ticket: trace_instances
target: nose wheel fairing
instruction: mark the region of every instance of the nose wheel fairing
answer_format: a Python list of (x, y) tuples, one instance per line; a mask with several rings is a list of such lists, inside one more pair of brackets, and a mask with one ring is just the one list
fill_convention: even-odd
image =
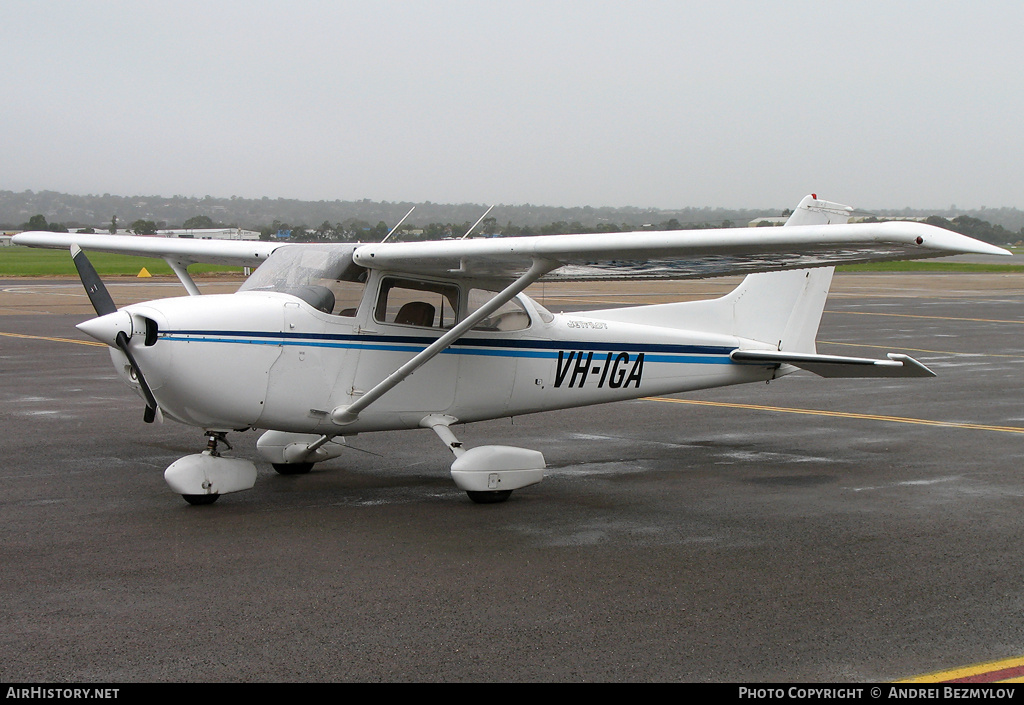
[(170, 465), (165, 471), (165, 479), (173, 490), (181, 494), (188, 503), (195, 505), (212, 504), (220, 495), (250, 489), (254, 486), (257, 475), (256, 466), (251, 462), (240, 458), (222, 457), (219, 451), (219, 444), (224, 444), (230, 450), (231, 446), (226, 439), (226, 432), (207, 432), (208, 447), (204, 452), (183, 457)]
[[(191, 504), (201, 504), (210, 503), (221, 495), (250, 489), (254, 486), (258, 471), (252, 462), (244, 459), (214, 456), (208, 450), (201, 453), (186, 456), (174, 462), (165, 470), (164, 477), (171, 489), (180, 494)], [(191, 499), (197, 497), (213, 498), (205, 502)]]

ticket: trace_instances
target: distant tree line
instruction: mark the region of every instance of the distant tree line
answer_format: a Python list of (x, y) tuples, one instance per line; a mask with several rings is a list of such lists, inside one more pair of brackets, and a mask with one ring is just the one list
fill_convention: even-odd
[[(415, 205), (409, 223), (421, 228), (429, 224), (459, 224), (476, 221), (490, 204), (469, 203), (449, 204), (422, 202), (355, 200), (309, 201), (275, 198), (156, 196), (78, 195), (49, 191), (7, 191), (0, 189), (0, 226), (12, 230), (33, 214), (44, 214), (49, 222), (62, 224), (71, 229), (90, 226), (102, 231), (114, 213), (124, 225), (140, 220), (152, 220), (161, 228), (177, 227), (198, 214), (204, 214), (217, 224), (259, 230), (276, 219), (289, 224), (304, 224), (315, 231), (318, 223), (329, 222), (333, 225), (359, 219), (373, 227), (380, 222), (394, 224)], [(728, 219), (741, 224), (776, 210), (711, 207), (691, 207), (671, 209), (640, 207), (577, 206), (570, 207), (527, 204), (495, 204), (490, 214), (498, 225), (509, 223), (537, 230), (552, 223), (576, 221), (590, 228), (601, 224), (628, 224), (632, 227), (648, 223), (659, 223), (674, 218), (681, 222), (719, 222)]]
[(932, 216), (927, 219), (926, 223), (950, 230), (987, 242), (997, 244), (1017, 243), (1024, 239), (1024, 227), (1015, 233), (997, 224), (993, 224), (980, 219), (965, 215), (961, 215), (949, 220), (939, 216)]
[[(557, 221), (543, 225), (515, 225), (510, 221), (501, 227), (495, 218), (484, 218), (471, 233), (475, 236), (498, 237), (516, 237), (542, 235), (632, 232), (643, 230), (681, 230), (720, 227), (732, 227), (736, 224), (730, 219), (714, 222), (681, 222), (676, 218), (654, 223), (599, 223), (589, 226), (577, 221)], [(365, 220), (351, 218), (335, 224), (325, 220), (320, 226), (311, 227), (304, 224), (294, 225), (276, 219), (269, 225), (257, 228), (262, 238), (269, 240), (278, 237), (279, 233), (289, 233), (289, 239), (296, 241), (353, 242), (379, 242), (387, 236), (392, 229), (382, 220), (373, 225)], [(390, 239), (403, 241), (424, 241), (463, 237), (473, 225), (469, 220), (459, 223), (430, 223), (424, 226), (403, 225)], [(185, 220), (179, 227), (145, 219), (134, 220), (127, 228), (129, 232), (141, 235), (154, 235), (160, 230), (179, 229), (235, 228), (239, 226), (220, 223), (206, 215), (197, 215)], [(60, 232), (97, 232), (94, 228), (47, 222), (45, 215), (37, 214), (21, 225), (21, 229)], [(115, 215), (107, 232), (117, 232), (117, 219)]]
[(44, 215), (38, 214), (31, 217), (27, 223), (22, 224), (21, 229), (25, 230), (59, 232), (68, 232), (68, 228), (60, 223), (48, 223)]
[[(734, 222), (728, 219), (716, 222), (681, 223), (678, 219), (672, 218), (661, 222), (645, 224), (616, 223), (600, 223), (588, 226), (578, 221), (558, 221), (540, 226), (518, 225), (509, 222), (501, 227), (495, 218), (484, 218), (472, 232), (472, 236), (497, 237), (518, 237), (562, 234), (623, 233), (647, 230), (681, 230), (726, 227), (734, 227)], [(360, 219), (349, 219), (343, 222), (333, 223), (326, 221), (316, 227), (293, 225), (277, 220), (268, 227), (259, 229), (264, 239), (273, 239), (280, 233), (290, 232), (290, 240), (306, 242), (379, 242), (388, 236), (391, 229), (383, 220), (374, 225)], [(402, 225), (389, 239), (397, 241), (426, 241), (464, 237), (473, 225), (469, 220), (459, 223), (430, 223), (424, 226)]]
[[(1017, 232), (1011, 231), (1001, 225), (991, 223), (980, 219), (965, 215), (961, 215), (949, 219), (939, 216), (930, 216), (923, 221), (931, 225), (953, 231), (982, 241), (1000, 245), (1013, 244), (1024, 240), (1024, 226)], [(869, 217), (863, 222), (884, 222), (886, 218)]]

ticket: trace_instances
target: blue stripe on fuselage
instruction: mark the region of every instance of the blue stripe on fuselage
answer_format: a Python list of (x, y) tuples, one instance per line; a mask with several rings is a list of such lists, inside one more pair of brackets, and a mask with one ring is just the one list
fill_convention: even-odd
[[(723, 346), (625, 343), (574, 340), (556, 341), (547, 340), (462, 338), (442, 352), (449, 354), (557, 359), (560, 351), (644, 353), (647, 360), (653, 362), (703, 364), (730, 364), (729, 354), (735, 348)], [(316, 347), (404, 352), (417, 353), (436, 340), (430, 337), (299, 333), (278, 332), (181, 330), (160, 332), (160, 340), (176, 342), (197, 342)]]

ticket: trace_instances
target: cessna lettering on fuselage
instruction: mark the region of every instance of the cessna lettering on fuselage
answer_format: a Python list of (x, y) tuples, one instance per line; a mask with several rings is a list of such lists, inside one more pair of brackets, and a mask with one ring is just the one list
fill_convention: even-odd
[[(515, 490), (541, 482), (547, 465), (540, 451), (503, 445), (464, 446), (453, 431), (461, 424), (583, 406), (772, 380), (802, 369), (824, 377), (932, 377), (931, 370), (903, 353), (877, 359), (818, 354), (815, 340), (835, 265), (933, 257), (965, 253), (1010, 255), (1006, 250), (920, 222), (848, 223), (854, 209), (808, 195), (781, 227), (392, 242), (327, 244), (203, 240), (28, 231), (14, 236), (14, 245), (69, 249), (97, 316), (78, 325), (79, 330), (108, 345), (116, 373), (145, 401), (144, 422), (169, 419), (204, 430), (207, 450), (175, 460), (164, 472), (165, 482), (191, 504), (210, 504), (221, 495), (252, 488), (259, 473), (252, 460), (228, 456), (226, 434), (259, 428), (256, 451), (281, 474), (296, 475), (348, 452), (347, 439), (366, 432), (431, 429), (452, 453), (451, 478), (474, 502), (502, 502)], [(525, 293), (533, 283), (621, 280), (636, 288), (651, 280), (689, 279), (743, 274), (734, 291), (716, 298), (554, 314)], [(138, 303), (118, 309), (83, 250), (163, 258), (190, 295)], [(199, 262), (257, 268), (233, 294), (202, 295), (186, 268)]]
[(595, 357), (594, 352), (572, 351), (559, 351), (554, 386), (558, 388), (564, 385), (570, 388), (584, 386), (589, 378), (592, 384), (596, 381), (597, 388), (604, 388), (606, 384), (610, 389), (616, 389), (632, 387), (639, 390), (643, 375), (644, 353), (638, 353), (631, 359), (630, 353), (624, 352), (614, 353), (609, 351), (603, 358)]

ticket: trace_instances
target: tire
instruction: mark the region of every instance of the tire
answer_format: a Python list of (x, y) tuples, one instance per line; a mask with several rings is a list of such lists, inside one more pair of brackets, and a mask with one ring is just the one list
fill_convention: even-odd
[(474, 503), (483, 504), (488, 504), (501, 503), (507, 501), (512, 493), (512, 490), (503, 490), (499, 491), (467, 491), (467, 494)]
[(208, 505), (216, 502), (219, 497), (219, 494), (204, 494), (200, 495), (182, 495), (186, 502), (195, 506)]
[(280, 474), (285, 475), (296, 475), (309, 473), (313, 467), (314, 463), (272, 463), (272, 467)]

